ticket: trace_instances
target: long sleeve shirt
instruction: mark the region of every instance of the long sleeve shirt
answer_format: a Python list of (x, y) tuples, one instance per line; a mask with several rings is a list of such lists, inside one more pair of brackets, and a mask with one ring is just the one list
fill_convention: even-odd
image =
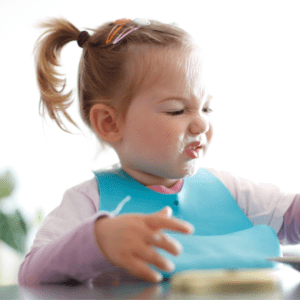
[[(34, 241), (19, 270), (19, 284), (55, 283), (75, 280), (79, 282), (96, 281), (100, 278), (107, 280), (113, 274), (126, 280), (137, 280), (124, 270), (111, 264), (103, 255), (96, 242), (94, 231), (94, 222), (102, 216), (113, 217), (100, 210), (101, 195), (99, 195), (97, 179), (93, 178), (67, 190), (64, 195), (61, 204), (57, 207), (46, 217), (37, 233)], [(273, 228), (277, 234), (281, 245), (291, 245), (300, 243), (300, 195), (283, 193), (275, 185), (263, 183), (256, 183), (243, 178), (234, 176), (228, 172), (207, 168), (212, 173), (222, 181), (253, 225), (265, 224)], [(179, 180), (171, 189), (161, 186), (147, 187), (161, 193), (177, 193), (181, 188), (183, 181)]]

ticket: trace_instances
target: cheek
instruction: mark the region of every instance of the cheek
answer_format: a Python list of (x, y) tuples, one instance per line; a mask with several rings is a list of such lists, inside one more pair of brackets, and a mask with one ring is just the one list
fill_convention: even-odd
[(170, 119), (166, 120), (164, 120), (159, 124), (158, 122), (158, 125), (160, 129), (161, 135), (167, 139), (170, 140), (178, 138), (178, 136), (182, 135), (184, 124), (181, 124), (180, 120)]
[(151, 122), (147, 117), (142, 118), (140, 115), (137, 119), (136, 117), (133, 123), (132, 121), (129, 126), (127, 128), (127, 136), (129, 136), (128, 142), (140, 148), (144, 148), (148, 147), (149, 143), (150, 144), (154, 142), (158, 131), (157, 125), (155, 122)]
[(163, 144), (167, 144), (173, 141), (177, 141), (182, 134), (182, 124), (181, 126), (180, 122), (176, 122), (172, 120), (162, 120), (161, 122), (157, 122), (156, 124), (158, 135), (161, 140), (161, 141)]
[(212, 138), (213, 134), (213, 128), (211, 122), (209, 125), (209, 129), (206, 134), (207, 139), (207, 143), (209, 144)]

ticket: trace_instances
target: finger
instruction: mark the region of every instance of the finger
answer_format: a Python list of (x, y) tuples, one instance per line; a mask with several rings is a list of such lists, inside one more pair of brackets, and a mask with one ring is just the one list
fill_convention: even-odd
[(147, 225), (151, 227), (153, 229), (168, 229), (172, 231), (175, 231), (190, 234), (194, 232), (194, 226), (191, 224), (187, 222), (174, 218), (163, 218), (160, 216), (155, 215), (145, 216), (147, 224)]
[(171, 207), (170, 206), (166, 206), (165, 209), (166, 213), (168, 218), (172, 217), (173, 211)]
[(174, 255), (179, 255), (182, 251), (183, 248), (180, 242), (166, 234), (162, 234), (161, 232), (155, 232), (157, 233), (152, 233), (148, 234), (148, 237), (146, 241), (149, 244), (153, 245), (153, 246), (161, 248)]
[(160, 211), (154, 214), (166, 215), (167, 218), (170, 218), (172, 215), (173, 211), (171, 207), (169, 206), (164, 207), (161, 211)]
[(168, 260), (169, 259), (164, 258), (160, 255), (151, 247), (148, 247), (144, 246), (140, 248), (141, 251), (135, 253), (136, 256), (141, 258), (148, 263), (149, 263), (157, 267), (158, 268), (163, 270), (169, 272), (173, 271), (175, 268), (175, 266), (172, 261)]
[(154, 271), (149, 267), (145, 261), (137, 256), (134, 255), (129, 258), (124, 266), (125, 269), (132, 275), (140, 278), (144, 280), (156, 283), (156, 282), (160, 282), (162, 279), (162, 275), (159, 273)]
[[(137, 228), (135, 228), (136, 232), (136, 236), (140, 237), (136, 240), (141, 242), (140, 243), (139, 245), (143, 246), (145, 244), (155, 246), (163, 249), (169, 252), (175, 256), (181, 253), (183, 248), (179, 241), (178, 241), (167, 234), (165, 234), (160, 230), (152, 230), (148, 228), (150, 227), (145, 226), (141, 226)], [(132, 249), (138, 249), (138, 247), (132, 247)]]

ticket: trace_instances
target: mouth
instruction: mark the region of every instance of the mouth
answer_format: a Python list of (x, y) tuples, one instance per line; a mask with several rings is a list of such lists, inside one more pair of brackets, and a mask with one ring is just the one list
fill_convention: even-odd
[(184, 153), (191, 158), (198, 158), (200, 154), (201, 149), (203, 149), (203, 145), (201, 145), (201, 142), (194, 142), (190, 144), (185, 148)]

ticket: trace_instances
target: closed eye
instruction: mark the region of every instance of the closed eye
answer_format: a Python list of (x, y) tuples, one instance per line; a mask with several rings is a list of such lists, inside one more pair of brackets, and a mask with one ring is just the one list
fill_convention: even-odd
[(210, 108), (205, 108), (204, 111), (205, 109), (207, 113), (210, 113), (214, 111)]
[[(180, 115), (184, 113), (184, 108), (183, 110), (168, 112), (166, 113), (173, 116)], [(210, 113), (214, 111), (210, 108), (204, 108), (204, 110), (206, 113)]]
[(167, 114), (175, 116), (175, 115), (179, 115), (184, 113), (184, 110), (182, 110), (178, 111), (166, 112)]

